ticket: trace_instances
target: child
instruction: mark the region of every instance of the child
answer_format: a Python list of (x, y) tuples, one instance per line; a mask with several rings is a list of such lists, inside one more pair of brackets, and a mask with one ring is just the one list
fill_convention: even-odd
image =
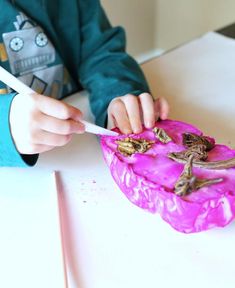
[(123, 30), (119, 27), (115, 28), (111, 27), (98, 0), (36, 0), (32, 1), (24, 0), (0, 0), (0, 8), (2, 12), (0, 18), (0, 65), (9, 71), (38, 93), (31, 95), (23, 95), (9, 92), (7, 87), (0, 81), (0, 129), (1, 133), (0, 142), (0, 166), (30, 166), (35, 164), (39, 153), (67, 144), (74, 133), (84, 133), (84, 126), (78, 121), (83, 117), (80, 110), (65, 103), (60, 100), (64, 97), (80, 90), (81, 86), (89, 92), (90, 104), (98, 125), (105, 126), (108, 113), (109, 128), (115, 125), (125, 134), (133, 132), (138, 133), (142, 131), (141, 122), (142, 117), (146, 127), (152, 128), (157, 117), (165, 119), (168, 113), (168, 105), (165, 99), (160, 99), (154, 102), (144, 77), (138, 65), (130, 56), (125, 53), (125, 36)]

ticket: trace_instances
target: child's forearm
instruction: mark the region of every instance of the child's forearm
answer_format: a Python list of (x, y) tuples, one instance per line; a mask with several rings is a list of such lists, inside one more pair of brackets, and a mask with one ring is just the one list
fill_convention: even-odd
[(91, 108), (96, 117), (97, 124), (103, 126), (106, 118), (106, 110), (111, 100), (118, 96), (122, 96), (129, 93), (137, 96), (145, 92), (149, 92), (149, 88), (144, 76), (139, 66), (134, 59), (129, 56), (125, 51), (126, 42), (125, 37), (125, 33), (123, 29), (119, 27), (112, 28), (98, 0), (88, 0), (79, 2), (82, 18), (82, 38), (83, 40), (81, 54), (81, 64), (79, 68), (79, 78), (84, 88), (88, 90), (90, 95)]

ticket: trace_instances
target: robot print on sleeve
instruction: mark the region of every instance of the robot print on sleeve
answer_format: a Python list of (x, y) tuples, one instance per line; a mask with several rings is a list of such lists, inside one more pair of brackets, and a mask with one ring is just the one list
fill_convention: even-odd
[(63, 85), (63, 76), (64, 66), (57, 60), (55, 49), (41, 27), (36, 24), (24, 14), (22, 13), (16, 16), (16, 22), (14, 22), (15, 30), (2, 35), (5, 48), (10, 67), (12, 73), (27, 85), (29, 86), (38, 93), (54, 97), (55, 98), (61, 98)]

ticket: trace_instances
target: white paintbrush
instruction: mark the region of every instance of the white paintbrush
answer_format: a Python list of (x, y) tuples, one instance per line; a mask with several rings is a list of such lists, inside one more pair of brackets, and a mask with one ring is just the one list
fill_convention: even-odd
[[(2, 67), (0, 65), (0, 81), (1, 81), (11, 88), (17, 92), (21, 94), (31, 94), (36, 92), (33, 90), (18, 79)], [(117, 136), (119, 135), (118, 133), (101, 127), (94, 124), (86, 121), (85, 120), (81, 120), (79, 121), (85, 125), (85, 131), (89, 133), (97, 134), (98, 135)]]

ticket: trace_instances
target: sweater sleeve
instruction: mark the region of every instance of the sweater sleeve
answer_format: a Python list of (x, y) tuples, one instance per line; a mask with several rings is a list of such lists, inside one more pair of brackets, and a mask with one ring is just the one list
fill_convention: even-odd
[(11, 135), (9, 119), (9, 115), (11, 104), (13, 99), (16, 94), (15, 93), (11, 93), (9, 94), (1, 94), (0, 97), (0, 132), (1, 130), (0, 137), (0, 166), (15, 167), (24, 167), (33, 166), (36, 162), (38, 158), (38, 155), (25, 155), (19, 154), (19, 153), (16, 148), (13, 140)]
[(138, 95), (143, 92), (150, 92), (143, 74), (139, 66), (134, 59), (129, 56), (125, 51), (125, 47), (126, 43), (124, 30), (120, 27), (112, 28), (100, 4), (100, 0), (79, 0), (81, 15), (81, 40), (82, 44), (81, 55), (81, 63), (79, 69), (79, 79), (83, 87), (89, 92), (91, 109), (96, 118), (96, 124), (104, 126), (107, 108), (111, 100), (118, 96), (122, 96), (128, 93)]

